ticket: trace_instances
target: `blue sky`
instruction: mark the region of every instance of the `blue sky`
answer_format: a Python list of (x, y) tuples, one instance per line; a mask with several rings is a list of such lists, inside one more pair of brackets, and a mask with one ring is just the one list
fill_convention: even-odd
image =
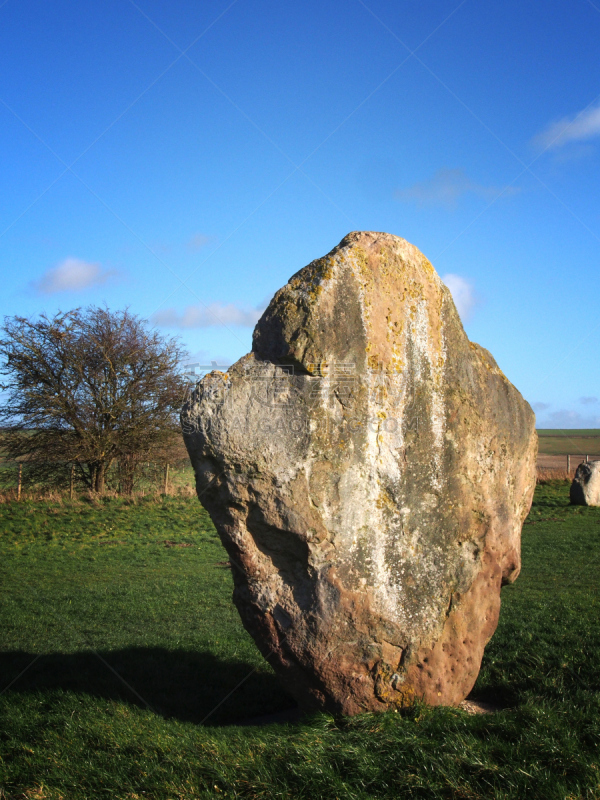
[(297, 269), (331, 249), (350, 230), (384, 230), (408, 239), (426, 254), (456, 296), (469, 337), (491, 350), (504, 371), (536, 409), (540, 427), (600, 427), (600, 58), (600, 4), (585, 0), (504, 3), (434, 0), (326, 0), (286, 3), (263, 0), (147, 1), (6, 0), (0, 7), (0, 135), (2, 143), (0, 213), (1, 313), (28, 315), (106, 302), (111, 308), (127, 307), (183, 340), (197, 359), (231, 363), (250, 349), (252, 326), (265, 302)]

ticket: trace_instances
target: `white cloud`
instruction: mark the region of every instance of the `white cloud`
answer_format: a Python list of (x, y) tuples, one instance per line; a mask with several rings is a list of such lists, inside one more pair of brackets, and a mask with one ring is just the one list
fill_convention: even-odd
[(184, 329), (212, 327), (222, 325), (231, 325), (247, 327), (253, 327), (261, 316), (263, 309), (258, 308), (250, 309), (243, 309), (233, 304), (212, 303), (206, 306), (198, 304), (189, 306), (181, 313), (172, 308), (161, 310), (152, 315), (151, 320), (153, 324), (163, 327), (180, 328)]
[(596, 105), (570, 117), (565, 117), (550, 124), (534, 138), (533, 144), (543, 149), (555, 149), (561, 147), (570, 142), (576, 142), (585, 141), (600, 136), (600, 105)]
[(587, 396), (585, 397), (581, 397), (579, 398), (579, 402), (584, 405), (589, 405), (598, 403), (598, 398), (594, 396)]
[(487, 187), (473, 182), (462, 169), (452, 169), (444, 168), (439, 170), (430, 178), (422, 182), (418, 182), (407, 188), (395, 192), (396, 199), (403, 201), (413, 201), (420, 205), (442, 206), (448, 209), (456, 208), (458, 200), (465, 195), (471, 193), (489, 200), (493, 200), (502, 194), (505, 196), (512, 195), (520, 191), (518, 187), (510, 187), (499, 188), (491, 186)]
[(98, 263), (91, 263), (75, 258), (67, 258), (56, 266), (47, 270), (39, 281), (34, 282), (33, 286), (38, 293), (45, 294), (50, 294), (65, 291), (76, 291), (104, 284), (107, 280), (115, 274), (115, 270), (102, 270)]
[(458, 275), (450, 273), (442, 276), (442, 280), (451, 293), (455, 304), (460, 316), (463, 321), (469, 321), (477, 301), (472, 284)]

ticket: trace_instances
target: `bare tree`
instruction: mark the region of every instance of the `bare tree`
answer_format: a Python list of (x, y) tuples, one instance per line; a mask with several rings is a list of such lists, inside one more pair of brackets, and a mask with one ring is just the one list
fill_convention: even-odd
[(107, 470), (116, 460), (125, 492), (132, 487), (137, 466), (155, 450), (162, 452), (180, 438), (178, 411), (183, 399), (186, 385), (177, 368), (186, 354), (177, 339), (164, 337), (149, 329), (146, 323), (127, 310), (114, 312), (94, 306), (33, 320), (22, 317), (6, 318), (1, 328), (0, 353), (4, 358), (0, 371), (4, 376), (4, 401), (0, 409), (0, 420), (3, 424), (2, 449), (7, 456), (23, 461), (40, 474), (60, 473), (73, 465), (81, 482), (97, 492), (103, 492)]

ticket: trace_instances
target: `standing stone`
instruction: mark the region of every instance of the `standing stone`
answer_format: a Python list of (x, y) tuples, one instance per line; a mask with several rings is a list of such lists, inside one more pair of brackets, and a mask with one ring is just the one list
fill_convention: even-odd
[(570, 501), (572, 504), (592, 506), (600, 506), (600, 460), (587, 463), (582, 463), (578, 466), (572, 483), (570, 489)]
[(233, 565), (234, 600), (246, 628), (300, 706), (350, 714), (406, 706), (419, 697), (431, 704), (459, 704), (476, 681), (485, 645), (495, 631), (499, 614), (501, 584), (514, 582), (520, 570), (520, 534), (534, 491), (537, 442), (532, 409), (503, 374), (488, 351), (468, 340), (449, 292), (427, 259), (407, 241), (385, 233), (353, 232), (328, 254), (299, 271), (278, 291), (255, 328), (252, 350), (226, 372), (211, 372), (197, 386), (182, 415), (185, 440), (196, 474), (198, 495), (211, 516)]

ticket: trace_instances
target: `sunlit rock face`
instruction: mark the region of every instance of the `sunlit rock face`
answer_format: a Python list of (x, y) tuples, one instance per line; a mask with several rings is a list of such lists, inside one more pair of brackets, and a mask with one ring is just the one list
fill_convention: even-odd
[(197, 386), (181, 417), (186, 443), (196, 474), (198, 495), (211, 516), (233, 563), (234, 600), (247, 630), (301, 706), (351, 714), (404, 706), (420, 697), (430, 704), (457, 704), (465, 698), (476, 680), (484, 649), (498, 623), (501, 584), (514, 581), (520, 570), (520, 532), (533, 495), (537, 446), (533, 412), (487, 351), (467, 339), (449, 292), (427, 259), (407, 241), (385, 233), (353, 232), (328, 254), (299, 271), (278, 291), (255, 328), (252, 350), (225, 373), (211, 372)]

